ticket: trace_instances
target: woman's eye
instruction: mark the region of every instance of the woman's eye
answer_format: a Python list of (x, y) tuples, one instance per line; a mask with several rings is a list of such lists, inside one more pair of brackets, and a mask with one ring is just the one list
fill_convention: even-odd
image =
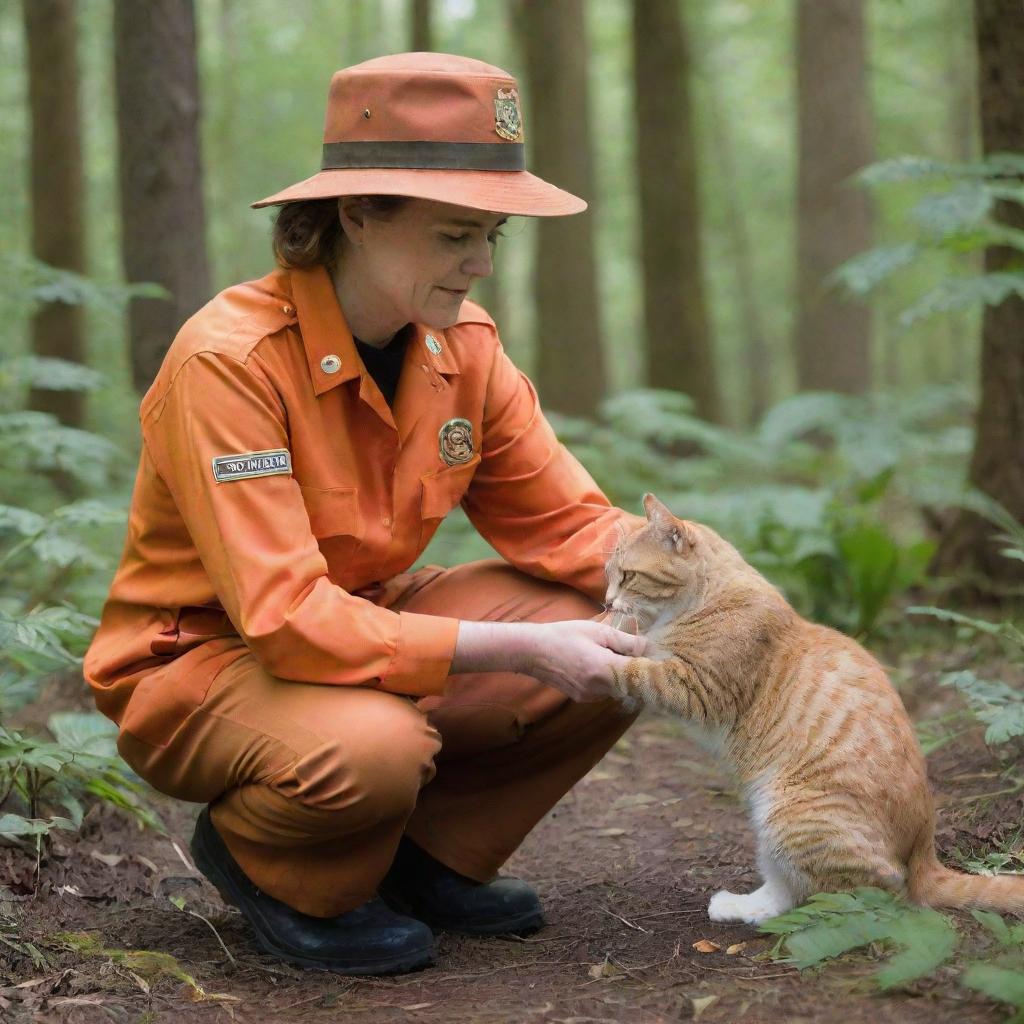
[(499, 238), (504, 237), (504, 233), (499, 230), (496, 230), (488, 235), (487, 238), (488, 243), (492, 245), (492, 246), (497, 244)]
[(468, 237), (466, 234), (460, 235), (443, 234), (443, 237), (453, 242), (458, 242), (462, 241)]

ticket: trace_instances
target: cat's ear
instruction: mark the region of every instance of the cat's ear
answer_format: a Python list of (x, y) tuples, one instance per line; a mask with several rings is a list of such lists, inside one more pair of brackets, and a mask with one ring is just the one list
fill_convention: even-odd
[(643, 506), (646, 514), (649, 521), (656, 524), (666, 523), (674, 521), (672, 514), (668, 508), (651, 493), (646, 493), (643, 498)]
[(691, 524), (685, 521), (676, 520), (666, 529), (665, 538), (671, 548), (681, 555), (687, 555), (696, 547), (696, 533)]
[(695, 547), (696, 535), (689, 523), (676, 518), (666, 506), (651, 493), (646, 493), (643, 500), (644, 508), (650, 523), (654, 528), (656, 535), (671, 549), (682, 555), (686, 555)]

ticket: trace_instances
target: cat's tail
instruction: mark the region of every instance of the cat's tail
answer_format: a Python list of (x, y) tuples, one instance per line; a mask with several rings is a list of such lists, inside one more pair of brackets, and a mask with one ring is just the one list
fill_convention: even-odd
[(973, 907), (1024, 916), (1024, 875), (1004, 875), (986, 876), (969, 874), (945, 868), (937, 859), (930, 829), (927, 836), (923, 837), (910, 859), (908, 877), (908, 894), (913, 901), (927, 906), (957, 909)]

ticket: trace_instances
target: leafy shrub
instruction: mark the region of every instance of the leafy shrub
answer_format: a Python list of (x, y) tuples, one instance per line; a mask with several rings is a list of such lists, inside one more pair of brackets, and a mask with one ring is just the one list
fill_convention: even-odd
[[(93, 496), (107, 493), (121, 464), (120, 452), (106, 440), (87, 431), (66, 427), (50, 415), (21, 408), (27, 388), (39, 383), (51, 389), (96, 391), (102, 376), (87, 368), (60, 360), (26, 357), (0, 359), (0, 637), (0, 838), (19, 843), (42, 842), (53, 829), (77, 829), (84, 813), (82, 798), (92, 795), (126, 810), (145, 823), (158, 824), (143, 802), (143, 789), (118, 757), (113, 742), (114, 725), (95, 713), (53, 715), (48, 724), (53, 739), (27, 734), (6, 724), (11, 714), (38, 695), (41, 685), (52, 673), (77, 669), (97, 622), (94, 616), (105, 590), (113, 539), (124, 529), (123, 501)], [(93, 303), (119, 309), (137, 289), (103, 286), (41, 264), (6, 257), (10, 278), (35, 299)], [(70, 481), (80, 497), (68, 503), (53, 481)]]
[[(882, 890), (862, 888), (851, 893), (817, 894), (807, 904), (761, 924), (762, 932), (780, 936), (769, 956), (789, 962), (801, 969), (820, 964), (852, 951), (879, 947), (886, 953), (896, 950), (874, 979), (882, 991), (894, 988), (928, 975), (950, 960), (957, 951), (958, 933), (949, 917), (934, 910), (909, 905), (900, 898)], [(984, 950), (986, 960), (973, 959), (973, 948), (959, 977), (960, 983), (997, 1000), (1011, 1004), (1018, 1012), (1009, 1020), (1024, 1024), (1024, 924), (1009, 924), (997, 913), (972, 909), (971, 915), (985, 930), (995, 949)]]
[[(985, 742), (994, 747), (1024, 737), (1024, 690), (1010, 685), (1005, 680), (980, 678), (973, 670), (966, 669), (942, 674), (940, 685), (954, 687), (963, 695), (975, 718), (986, 726)], [(1024, 631), (1012, 621), (993, 622), (946, 609), (927, 606), (912, 606), (907, 613), (926, 615), (957, 625), (960, 636), (966, 639), (980, 633), (994, 638), (1001, 642), (1011, 661), (1024, 671)], [(1021, 542), (1024, 537), (1024, 528), (1004, 512), (1001, 538), (1007, 545), (1002, 554), (1012, 558), (1024, 558)]]
[[(85, 814), (80, 797), (85, 794), (92, 795), (131, 813), (142, 823), (159, 827), (159, 821), (145, 805), (143, 786), (131, 776), (117, 754), (115, 746), (116, 726), (98, 714), (65, 712), (51, 716), (47, 726), (56, 738), (51, 742), (0, 727), (0, 805), (15, 796), (26, 813), (0, 812), (0, 837), (24, 841), (28, 837), (43, 838), (55, 829), (77, 830)], [(59, 807), (65, 814), (55, 813)]]
[(807, 904), (763, 923), (761, 931), (781, 936), (772, 954), (802, 969), (876, 943), (898, 950), (876, 977), (879, 987), (884, 990), (908, 983), (933, 971), (953, 955), (957, 941), (957, 933), (948, 917), (931, 909), (912, 907), (889, 892), (871, 888), (860, 888), (850, 893), (824, 893), (813, 896)]
[[(853, 258), (837, 270), (836, 277), (857, 295), (867, 294), (908, 266), (935, 252), (962, 254), (979, 252), (990, 246), (1006, 246), (1024, 254), (1024, 233), (994, 219), (997, 202), (1024, 203), (1024, 189), (1019, 180), (1024, 170), (1024, 154), (1002, 152), (972, 163), (953, 163), (912, 156), (878, 162), (862, 170), (858, 177), (863, 184), (874, 188), (900, 182), (934, 182), (935, 190), (921, 199), (909, 214), (916, 237), (912, 241), (872, 249)], [(1024, 296), (1024, 272), (1019, 269), (995, 273), (949, 276), (939, 281), (900, 314), (900, 323), (906, 327), (926, 317), (981, 304), (997, 305), (1012, 294)]]

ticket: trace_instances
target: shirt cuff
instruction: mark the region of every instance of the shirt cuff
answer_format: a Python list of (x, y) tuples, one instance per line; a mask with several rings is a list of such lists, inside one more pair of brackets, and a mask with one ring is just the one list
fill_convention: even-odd
[(459, 627), (459, 620), (454, 618), (399, 611), (399, 634), (395, 652), (387, 670), (381, 679), (379, 688), (389, 692), (418, 696), (437, 695), (443, 692), (454, 655)]

